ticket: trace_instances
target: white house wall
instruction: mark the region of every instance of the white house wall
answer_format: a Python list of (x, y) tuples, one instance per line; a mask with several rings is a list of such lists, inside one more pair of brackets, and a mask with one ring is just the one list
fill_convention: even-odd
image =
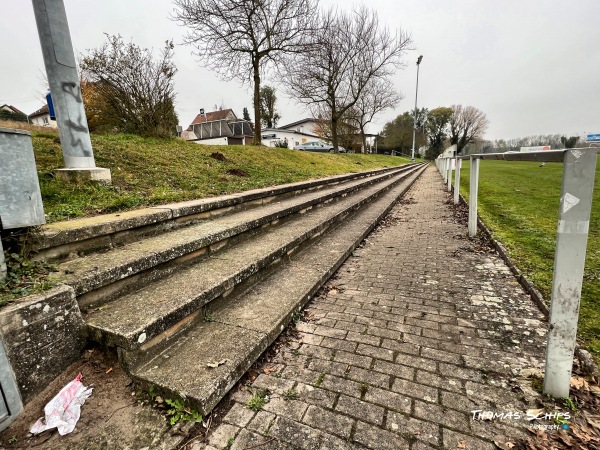
[(228, 145), (228, 139), (225, 135), (225, 137), (212, 138), (193, 141), (194, 142), (198, 144), (209, 145)]
[(276, 129), (267, 129), (263, 131), (263, 136), (268, 136), (275, 135), (275, 137), (263, 138), (261, 141), (262, 144), (269, 147), (275, 147), (278, 142), (283, 141), (287, 138), (288, 144), (288, 148), (292, 149), (296, 146), (309, 142), (318, 142), (322, 140), (317, 136), (302, 135), (291, 131)]
[(33, 125), (50, 127), (53, 128), (57, 128), (57, 123), (55, 120), (51, 120), (49, 114), (45, 115), (39, 116), (32, 118), (30, 118), (30, 121)]

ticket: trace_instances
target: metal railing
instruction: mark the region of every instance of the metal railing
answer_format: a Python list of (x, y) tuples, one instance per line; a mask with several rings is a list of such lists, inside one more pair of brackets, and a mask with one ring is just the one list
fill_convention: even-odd
[(577, 334), (577, 326), (585, 263), (585, 259), (595, 177), (598, 149), (590, 148), (571, 149), (525, 153), (505, 153), (477, 154), (436, 159), (436, 165), (443, 177), (449, 193), (452, 189), (452, 173), (454, 169), (454, 203), (458, 204), (460, 200), (460, 182), (461, 162), (465, 159), (470, 159), (470, 179), (468, 233), (473, 238), (477, 232), (477, 208), (480, 160), (491, 160), (551, 162), (563, 162), (563, 169), (561, 193), (558, 219), (556, 247), (551, 297), (543, 392), (559, 398), (569, 397), (570, 381)]

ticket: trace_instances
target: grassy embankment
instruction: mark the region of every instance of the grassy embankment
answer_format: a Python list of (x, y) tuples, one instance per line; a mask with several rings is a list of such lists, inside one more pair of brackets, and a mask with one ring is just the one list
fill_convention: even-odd
[[(494, 233), (495, 238), (504, 244), (515, 262), (524, 273), (542, 292), (546, 301), (550, 300), (562, 174), (562, 164), (550, 163), (540, 168), (538, 163), (526, 162), (482, 161), (480, 169), (479, 204), (479, 213), (482, 219)], [(581, 343), (594, 353), (595, 360), (600, 363), (600, 163), (597, 172), (588, 242), (578, 332)], [(469, 183), (469, 162), (464, 160), (461, 175), (461, 192), (468, 199)]]
[[(176, 140), (149, 139), (130, 135), (93, 135), (92, 140), (97, 166), (111, 168), (113, 184), (108, 187), (91, 183), (70, 183), (54, 178), (51, 171), (63, 165), (60, 144), (56, 142), (57, 135), (49, 133), (34, 133), (33, 142), (47, 222), (51, 222), (89, 215), (107, 213), (148, 206), (227, 194), (268, 186), (345, 173), (356, 172), (408, 163), (408, 159), (381, 155), (337, 154), (321, 154), (284, 149), (249, 146), (207, 146)], [(211, 156), (215, 151), (223, 155), (222, 161)], [(241, 176), (239, 171), (243, 172), (249, 176)]]

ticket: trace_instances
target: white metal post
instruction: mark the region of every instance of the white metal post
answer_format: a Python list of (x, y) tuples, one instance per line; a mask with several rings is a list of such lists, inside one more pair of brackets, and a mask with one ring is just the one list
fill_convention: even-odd
[(552, 288), (549, 327), (543, 392), (557, 398), (565, 398), (569, 396), (570, 381), (577, 331), (577, 326), (584, 270), (585, 258), (594, 183), (597, 154), (595, 150), (574, 149), (565, 151), (563, 167), (563, 179), (558, 221), (557, 238)]
[(459, 203), (460, 195), (459, 190), (460, 192), (460, 173), (462, 162), (462, 160), (456, 157), (455, 162), (455, 172), (454, 193), (454, 204), (458, 204)]
[(450, 192), (451, 192), (452, 186), (452, 173), (453, 159), (449, 158), (448, 159), (447, 178), (447, 191)]
[(475, 237), (477, 230), (477, 206), (479, 170), (480, 159), (476, 157), (470, 157), (470, 181), (469, 204), (468, 232), (470, 237)]
[(444, 158), (443, 161), (443, 166), (442, 170), (443, 170), (442, 174), (444, 182), (445, 184), (447, 181), (447, 158)]

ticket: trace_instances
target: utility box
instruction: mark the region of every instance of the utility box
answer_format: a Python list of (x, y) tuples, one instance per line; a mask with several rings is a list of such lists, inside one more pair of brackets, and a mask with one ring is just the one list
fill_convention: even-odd
[(31, 137), (31, 133), (23, 130), (0, 128), (0, 221), (1, 229), (8, 229), (40, 225), (45, 223), (45, 219)]

